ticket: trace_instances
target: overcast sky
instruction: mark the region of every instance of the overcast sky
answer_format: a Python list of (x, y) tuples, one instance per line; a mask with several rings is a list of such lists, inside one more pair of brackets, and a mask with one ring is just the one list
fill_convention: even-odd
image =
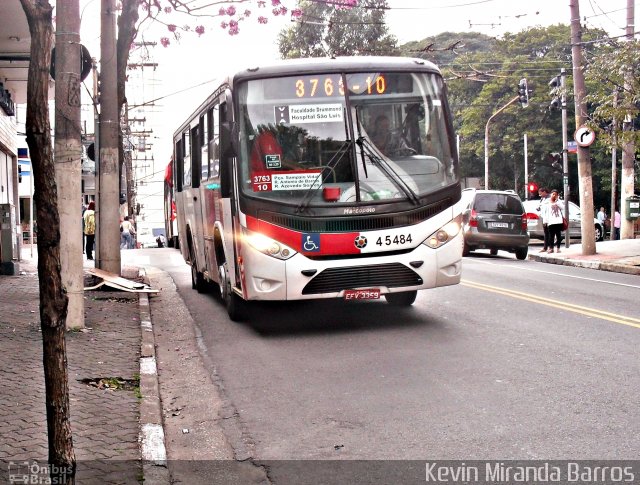
[[(146, 76), (149, 82), (144, 90), (129, 95), (129, 102), (133, 104), (161, 97), (157, 104), (158, 114), (149, 117), (156, 123), (156, 157), (168, 159), (171, 148), (170, 138), (172, 133), (215, 87), (216, 81), (226, 74), (249, 65), (267, 62), (278, 57), (276, 39), (281, 28), (291, 24), (287, 19), (270, 18), (268, 25), (259, 25), (254, 19), (242, 22), (239, 35), (231, 36), (217, 26), (220, 20), (216, 20), (203, 36), (186, 35), (177, 43), (174, 39), (168, 49), (159, 46), (152, 50), (153, 61), (158, 63), (157, 71)], [(386, 16), (390, 31), (401, 43), (417, 40), (443, 32), (479, 32), (498, 37), (507, 32), (517, 32), (529, 27), (570, 22), (569, 0), (537, 0), (526, 2), (510, 0), (387, 0), (390, 8)], [(611, 36), (623, 35), (626, 22), (626, 0), (580, 0), (581, 23), (591, 28), (604, 28)], [(82, 42), (89, 46), (94, 56), (99, 57), (99, 0), (82, 0), (83, 15)], [(143, 30), (138, 40), (158, 41), (160, 36), (168, 34), (165, 26), (156, 25)], [(288, 7), (295, 7), (293, 0), (281, 0)], [(245, 9), (245, 3), (238, 6)]]

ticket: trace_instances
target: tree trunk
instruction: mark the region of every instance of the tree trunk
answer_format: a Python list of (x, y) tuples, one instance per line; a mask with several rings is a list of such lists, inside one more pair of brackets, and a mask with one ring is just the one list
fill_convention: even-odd
[(28, 79), (26, 126), (26, 137), (32, 159), (38, 226), (38, 260), (40, 315), (43, 343), (43, 360), (45, 383), (49, 454), (49, 462), (58, 477), (67, 481), (58, 483), (74, 483), (75, 469), (75, 460), (69, 416), (69, 395), (65, 335), (68, 300), (62, 284), (60, 254), (60, 223), (48, 104), (49, 70), (51, 55), (53, 25), (52, 20), (52, 8), (47, 0), (20, 0), (29, 25), (31, 40), (30, 61)]

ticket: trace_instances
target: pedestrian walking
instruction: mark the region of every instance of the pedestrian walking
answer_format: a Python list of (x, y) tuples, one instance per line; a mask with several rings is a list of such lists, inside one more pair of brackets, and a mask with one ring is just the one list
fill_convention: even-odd
[(129, 216), (125, 216), (123, 220), (120, 225), (121, 239), (121, 249), (133, 249), (133, 236), (135, 233), (133, 226), (129, 219)]
[(85, 231), (84, 214), (87, 208), (84, 204), (83, 202), (82, 204), (81, 214), (82, 226), (82, 232), (83, 236), (82, 244), (83, 254), (85, 254), (86, 238)]
[(95, 231), (96, 227), (95, 220), (95, 202), (91, 201), (88, 206), (87, 211), (86, 209), (83, 216), (84, 228), (84, 232), (86, 241), (86, 245), (85, 250), (87, 256), (87, 260), (93, 260), (93, 253), (95, 238)]
[(547, 252), (552, 245), (549, 241), (550, 237), (549, 233), (548, 224), (545, 218), (545, 212), (546, 206), (549, 201), (549, 190), (546, 188), (539, 188), (538, 194), (540, 197), (540, 202), (537, 210), (541, 214), (543, 230), (544, 234), (544, 245), (540, 252)]
[(618, 210), (616, 208), (614, 215), (614, 220), (613, 224), (614, 228), (615, 240), (619, 240), (620, 238), (621, 218), (621, 216)]
[(556, 252), (560, 253), (561, 233), (563, 228), (564, 212), (562, 205), (559, 200), (558, 194), (558, 190), (554, 189), (551, 193), (548, 203), (545, 204), (544, 211), (545, 212), (543, 220), (547, 220), (549, 235), (549, 246), (548, 253), (554, 253), (554, 242), (556, 245)]
[(598, 210), (597, 217), (598, 221), (602, 224), (603, 227), (605, 227), (606, 215), (605, 209), (604, 207), (600, 207), (599, 212)]

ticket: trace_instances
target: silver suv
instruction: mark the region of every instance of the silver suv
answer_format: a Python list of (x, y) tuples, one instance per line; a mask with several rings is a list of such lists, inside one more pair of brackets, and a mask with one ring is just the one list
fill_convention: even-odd
[(462, 207), (464, 244), (463, 255), (467, 256), (472, 251), (478, 249), (489, 249), (492, 255), (497, 254), (498, 250), (513, 252), (520, 261), (526, 259), (528, 253), (529, 235), (527, 231), (527, 220), (522, 201), (514, 191), (506, 191), (471, 189), (464, 189), (462, 193)]
[[(527, 215), (527, 229), (531, 238), (544, 239), (544, 234), (540, 210), (540, 199), (528, 200), (523, 202)], [(569, 234), (572, 239), (581, 239), (581, 218), (580, 207), (569, 200)], [(605, 229), (602, 223), (598, 219), (594, 218), (595, 238), (596, 242), (604, 240)], [(564, 207), (564, 202), (560, 200), (562, 207)]]

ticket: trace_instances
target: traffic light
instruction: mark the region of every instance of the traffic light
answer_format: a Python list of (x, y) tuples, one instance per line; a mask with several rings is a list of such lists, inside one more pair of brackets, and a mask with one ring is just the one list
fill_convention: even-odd
[(518, 86), (518, 90), (519, 100), (523, 108), (527, 108), (529, 101), (529, 93), (527, 85), (527, 81), (526, 78), (522, 78), (519, 82)]
[(549, 110), (554, 111), (560, 109), (562, 106), (562, 102), (560, 98), (562, 85), (562, 80), (560, 75), (552, 77), (548, 84), (551, 89), (549, 93), (553, 98), (549, 105)]
[(562, 165), (563, 158), (561, 154), (557, 152), (553, 152), (549, 154), (548, 158), (551, 162), (551, 167), (556, 171), (562, 173), (563, 167), (563, 163)]
[(538, 190), (538, 184), (534, 182), (529, 182), (527, 185), (527, 189), (529, 193), (533, 194), (537, 194)]

